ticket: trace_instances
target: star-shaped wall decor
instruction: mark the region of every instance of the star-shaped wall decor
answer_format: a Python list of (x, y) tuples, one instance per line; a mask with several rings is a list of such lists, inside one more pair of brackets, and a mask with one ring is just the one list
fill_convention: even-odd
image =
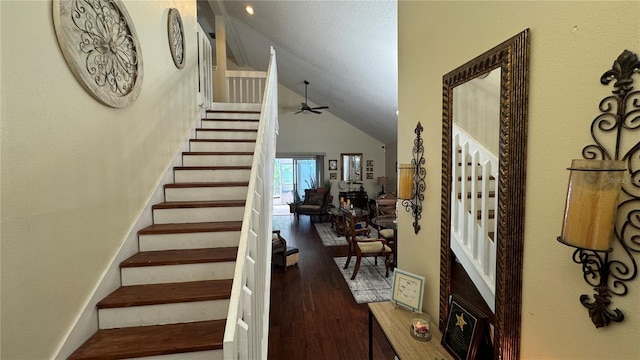
[(456, 315), (457, 320), (456, 325), (456, 326), (460, 327), (461, 331), (464, 331), (464, 326), (468, 324), (467, 323), (464, 319), (464, 315), (462, 314), (458, 315)]

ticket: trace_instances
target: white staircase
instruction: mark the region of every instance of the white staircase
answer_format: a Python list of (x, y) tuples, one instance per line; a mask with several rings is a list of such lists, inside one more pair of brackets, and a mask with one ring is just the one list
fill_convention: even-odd
[(99, 330), (68, 359), (121, 359), (125, 358), (202, 359), (223, 359), (223, 336), (229, 305), (251, 168), (260, 114), (260, 104), (215, 104), (195, 133), (197, 138), (190, 140), (190, 151), (183, 153), (183, 166), (174, 168), (174, 183), (165, 185), (165, 201), (153, 206), (153, 224), (138, 233), (139, 252), (120, 264), (122, 286), (98, 303)]

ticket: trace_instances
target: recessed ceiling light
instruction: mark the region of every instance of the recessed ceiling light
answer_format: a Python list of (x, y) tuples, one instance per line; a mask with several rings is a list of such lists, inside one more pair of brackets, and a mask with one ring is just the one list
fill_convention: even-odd
[(251, 5), (247, 5), (246, 7), (245, 5), (245, 10), (248, 14), (252, 15), (254, 14), (254, 10), (252, 6)]

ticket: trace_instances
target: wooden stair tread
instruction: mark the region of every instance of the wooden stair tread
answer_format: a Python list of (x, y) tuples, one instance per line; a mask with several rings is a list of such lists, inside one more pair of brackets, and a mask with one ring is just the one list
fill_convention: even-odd
[(213, 280), (169, 283), (123, 286), (117, 289), (97, 304), (98, 309), (162, 304), (225, 299), (229, 299), (233, 280), (229, 279), (227, 280)]
[(179, 167), (174, 167), (174, 170), (250, 170), (252, 166), (177, 166)]
[[(494, 198), (495, 196), (495, 191), (489, 191), (489, 198)], [(472, 199), (471, 192), (467, 192), (467, 196), (465, 197), (468, 199)], [(482, 192), (478, 192), (477, 194), (477, 198), (482, 198)], [(458, 199), (460, 199), (462, 198), (462, 194), (460, 193), (458, 193)]]
[(222, 248), (188, 249), (152, 251), (139, 252), (120, 263), (120, 268), (169, 265), (171, 265), (217, 262), (235, 261), (238, 249), (237, 247), (226, 247)]
[[(477, 178), (478, 181), (481, 181), (483, 177), (481, 176), (483, 175), (478, 175)], [(495, 181), (495, 177), (491, 175), (490, 177), (489, 175), (489, 180), (493, 181), (494, 179)], [(471, 176), (467, 176), (467, 181), (471, 181)], [(461, 181), (462, 177), (460, 176), (458, 176), (457, 179), (459, 181)]]
[(247, 129), (227, 128), (197, 128), (196, 131), (215, 132), (227, 132), (231, 131), (238, 132), (256, 132), (257, 134), (258, 129)]
[(238, 142), (243, 143), (251, 143), (251, 142), (255, 143), (257, 141), (254, 139), (191, 139), (188, 141), (193, 142), (210, 142), (231, 143)]
[(246, 182), (192, 182), (172, 183), (164, 185), (165, 188), (182, 188), (205, 187), (241, 187), (248, 186), (249, 183), (245, 181)]
[(196, 152), (190, 151), (188, 152), (183, 152), (182, 155), (233, 155), (248, 155), (252, 156), (254, 152), (225, 152), (221, 151), (215, 152)]
[(187, 233), (212, 232), (237, 231), (241, 231), (242, 221), (228, 221), (226, 222), (213, 222), (191, 223), (154, 224), (142, 229), (138, 231), (138, 235), (168, 234)]
[(205, 111), (207, 112), (205, 113), (225, 113), (244, 114), (260, 114), (260, 110), (228, 110), (214, 109), (210, 109)]
[(226, 320), (213, 320), (198, 322), (160, 325), (98, 330), (94, 335), (70, 356), (68, 360), (80, 360), (99, 359), (103, 360), (142, 357), (198, 351), (217, 350), (222, 349), (224, 331)]
[[(488, 218), (490, 219), (494, 219), (495, 217), (495, 210), (492, 209), (488, 211)], [(477, 213), (477, 220), (481, 220), (482, 219), (481, 210), (478, 210)]]
[(152, 209), (165, 209), (188, 208), (194, 208), (217, 207), (240, 207), (245, 206), (247, 200), (211, 200), (207, 201), (176, 201), (164, 202), (153, 205)]
[(229, 119), (223, 118), (202, 118), (201, 121), (203, 122), (207, 121), (218, 122), (238, 122), (238, 123), (242, 122), (247, 123), (245, 122), (255, 123), (259, 123), (259, 119), (243, 119), (227, 118)]

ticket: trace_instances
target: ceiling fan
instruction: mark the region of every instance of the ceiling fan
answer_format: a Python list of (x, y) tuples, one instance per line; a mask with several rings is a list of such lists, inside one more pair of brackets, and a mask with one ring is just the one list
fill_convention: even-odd
[(301, 113), (302, 112), (307, 111), (318, 114), (321, 114), (321, 112), (316, 110), (324, 109), (328, 109), (329, 107), (327, 106), (311, 107), (308, 105), (307, 98), (307, 87), (309, 84), (309, 82), (305, 80), (304, 82), (305, 86), (305, 101), (301, 103), (301, 107), (295, 114)]

